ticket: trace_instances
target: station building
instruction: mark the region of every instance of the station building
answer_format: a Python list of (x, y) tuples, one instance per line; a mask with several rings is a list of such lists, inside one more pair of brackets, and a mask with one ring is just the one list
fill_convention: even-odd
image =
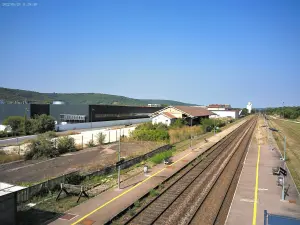
[(213, 113), (208, 110), (201, 107), (185, 106), (169, 106), (155, 112), (151, 115), (152, 120), (152, 124), (162, 123), (168, 125), (168, 126), (172, 124), (176, 119), (184, 119), (189, 125), (193, 125), (200, 124), (201, 120), (207, 118), (215, 114)]

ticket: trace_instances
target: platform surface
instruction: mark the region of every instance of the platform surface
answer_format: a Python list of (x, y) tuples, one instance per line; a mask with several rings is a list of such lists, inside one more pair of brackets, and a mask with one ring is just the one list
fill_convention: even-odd
[(277, 186), (277, 176), (272, 174), (272, 167), (284, 167), (284, 162), (280, 160), (281, 156), (275, 141), (268, 130), (268, 127), (265, 127), (265, 121), (261, 117), (259, 120), (245, 159), (244, 164), (236, 190), (226, 221), (225, 225), (233, 225), (264, 224), (264, 210), (266, 210), (270, 213), (300, 218), (300, 201), (298, 193), (294, 183), (289, 173), (284, 181), (286, 186), (290, 185), (287, 196), (282, 201), (282, 187)]

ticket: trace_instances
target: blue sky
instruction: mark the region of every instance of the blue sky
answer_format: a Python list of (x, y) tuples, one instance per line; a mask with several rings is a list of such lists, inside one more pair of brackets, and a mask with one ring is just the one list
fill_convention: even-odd
[(199, 104), (220, 103), (229, 103), (235, 107), (244, 107), (249, 100), (253, 102), (254, 107), (280, 106), (284, 100), (286, 105), (300, 105), (299, 91), (300, 71), (300, 0), (242, 1), (212, 1), (127, 0), (113, 1), (92, 0), (86, 1), (52, 0), (12, 1), (23, 3), (37, 3), (37, 6), (5, 6), (1, 3), (10, 1), (0, 0), (0, 71), (1, 79), (0, 86), (45, 92), (89, 92), (113, 94), (136, 98), (170, 99)]

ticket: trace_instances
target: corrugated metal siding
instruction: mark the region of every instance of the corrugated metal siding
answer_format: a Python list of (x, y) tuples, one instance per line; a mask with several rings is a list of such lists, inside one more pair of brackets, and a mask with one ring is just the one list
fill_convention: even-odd
[[(0, 122), (1, 124), (3, 120), (10, 116), (24, 116), (26, 112), (26, 116), (29, 117), (30, 117), (30, 106), (29, 104), (0, 104)], [(29, 110), (29, 111), (26, 111), (26, 107)]]

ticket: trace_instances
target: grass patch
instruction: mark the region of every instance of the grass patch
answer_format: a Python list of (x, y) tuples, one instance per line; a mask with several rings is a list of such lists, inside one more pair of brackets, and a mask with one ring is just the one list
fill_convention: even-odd
[(23, 157), (22, 156), (15, 153), (12, 153), (8, 154), (2, 150), (0, 150), (0, 164), (2, 163), (6, 163), (15, 161), (23, 159)]
[(271, 119), (269, 122), (270, 126), (275, 128), (281, 131), (283, 133), (273, 132), (272, 133), (280, 151), (283, 156), (283, 151), (284, 145), (283, 147), (284, 139), (283, 141), (284, 136), (282, 135), (286, 135), (287, 140), (286, 145), (286, 157), (287, 161), (286, 162), (289, 169), (297, 187), (298, 191), (300, 191), (300, 142), (299, 138), (300, 134), (300, 124), (292, 123), (288, 121), (286, 121)]
[(159, 195), (159, 192), (155, 189), (151, 189), (149, 193), (149, 194), (151, 197), (155, 197)]
[(155, 155), (150, 158), (149, 157), (149, 161), (155, 165), (163, 162), (163, 160), (172, 156), (174, 151), (175, 151), (175, 149), (171, 149), (169, 150), (168, 150), (164, 152), (159, 153)]

